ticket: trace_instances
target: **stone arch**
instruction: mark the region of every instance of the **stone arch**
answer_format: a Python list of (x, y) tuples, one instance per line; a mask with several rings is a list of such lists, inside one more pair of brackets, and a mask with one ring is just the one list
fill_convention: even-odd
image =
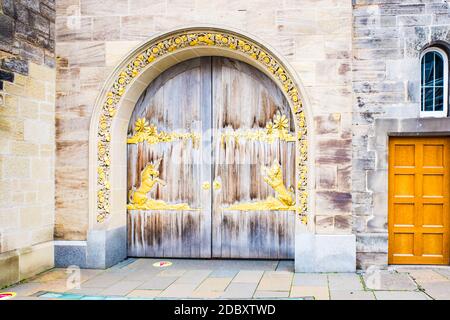
[(130, 52), (109, 76), (95, 102), (90, 126), (89, 147), (89, 229), (93, 231), (98, 230), (109, 230), (126, 225), (126, 168), (127, 164), (126, 147), (126, 140), (128, 123), (137, 100), (148, 85), (163, 71), (180, 62), (199, 56), (221, 56), (237, 59), (255, 67), (268, 76), (281, 88), (287, 99), (294, 118), (297, 137), (296, 148), (296, 174), (297, 182), (296, 195), (298, 207), (299, 224), (303, 231), (314, 232), (314, 225), (312, 217), (312, 207), (314, 195), (314, 167), (312, 147), (312, 117), (305, 91), (292, 67), (268, 45), (252, 36), (244, 34), (240, 31), (214, 26), (197, 26), (180, 28), (153, 37)]

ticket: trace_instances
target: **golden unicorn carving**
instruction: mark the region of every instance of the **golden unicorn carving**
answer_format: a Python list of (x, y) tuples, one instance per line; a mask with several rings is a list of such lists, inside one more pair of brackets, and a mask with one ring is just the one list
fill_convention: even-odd
[(262, 165), (261, 170), (264, 180), (276, 193), (276, 197), (269, 196), (266, 200), (256, 202), (235, 204), (225, 209), (228, 210), (253, 211), (259, 210), (261, 211), (268, 210), (295, 210), (295, 197), (292, 191), (287, 189), (284, 184), (282, 170), (281, 166), (277, 160), (275, 160), (270, 168)]
[(194, 210), (186, 203), (172, 204), (168, 204), (161, 200), (157, 200), (148, 198), (147, 195), (154, 187), (157, 183), (163, 186), (167, 183), (159, 178), (159, 171), (160, 159), (155, 163), (150, 163), (145, 167), (141, 173), (141, 185), (135, 190), (131, 190), (129, 199), (130, 203), (126, 206), (128, 210)]

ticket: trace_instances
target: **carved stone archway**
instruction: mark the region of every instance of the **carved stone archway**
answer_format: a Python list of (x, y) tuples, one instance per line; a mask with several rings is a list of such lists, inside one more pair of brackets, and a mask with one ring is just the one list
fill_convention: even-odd
[(284, 59), (266, 44), (252, 36), (245, 35), (240, 31), (211, 26), (182, 27), (173, 31), (155, 36), (129, 53), (110, 75), (96, 101), (91, 119), (89, 147), (89, 227), (86, 256), (87, 264), (92, 267), (103, 267), (108, 266), (126, 256), (126, 168), (127, 164), (126, 149), (126, 140), (128, 123), (136, 102), (149, 83), (166, 69), (180, 62), (199, 56), (222, 56), (236, 59), (252, 65), (267, 75), (282, 89), (289, 103), (294, 118), (297, 138), (296, 147), (296, 174), (297, 182), (296, 195), (298, 207), (297, 211), (296, 234), (314, 234), (312, 214), (312, 206), (314, 194), (313, 183), (308, 185), (308, 181), (314, 181), (312, 143), (311, 138), (312, 118), (305, 92), (294, 71)]

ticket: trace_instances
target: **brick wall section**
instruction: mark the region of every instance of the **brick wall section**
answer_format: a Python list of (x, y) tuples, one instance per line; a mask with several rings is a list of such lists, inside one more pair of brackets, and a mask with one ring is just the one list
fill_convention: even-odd
[[(10, 270), (8, 278), (0, 277), (0, 285), (17, 281), (53, 266), (52, 246), (54, 223), (54, 200), (55, 118), (54, 114), (55, 104), (54, 32), (54, 1), (37, 1), (1, 0), (0, 15), (0, 270)], [(32, 256), (37, 258), (34, 262), (28, 259)]]
[(354, 98), (353, 103), (353, 135), (352, 152), (353, 160), (352, 185), (354, 224), (354, 231), (357, 235), (357, 252), (358, 265), (362, 267), (372, 264), (387, 264), (387, 194), (382, 186), (387, 183), (386, 129), (376, 124), (381, 119), (397, 118), (415, 118), (419, 116), (420, 90), (420, 52), (427, 45), (434, 41), (443, 41), (450, 42), (450, 7), (446, 0), (421, 1), (417, 0), (406, 1), (398, 0), (353, 0), (353, 54), (352, 71)]
[(282, 1), (258, 0), (253, 1), (165, 0), (146, 1), (142, 0), (59, 0), (57, 4), (56, 33), (57, 43), (57, 112), (56, 217), (56, 237), (63, 239), (85, 239), (88, 215), (88, 128), (94, 101), (106, 76), (131, 48), (158, 32), (168, 31), (180, 25), (210, 23), (241, 29), (262, 38), (288, 58), (306, 86), (307, 94), (312, 102), (317, 140), (318, 193), (317, 198), (317, 230), (321, 233), (351, 233), (351, 100), (351, 1), (322, 0), (319, 7), (317, 1), (309, 0), (302, 1), (286, 0)]

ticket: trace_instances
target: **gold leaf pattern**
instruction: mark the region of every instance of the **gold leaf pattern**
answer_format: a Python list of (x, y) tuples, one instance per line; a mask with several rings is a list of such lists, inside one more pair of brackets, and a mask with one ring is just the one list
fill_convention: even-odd
[(150, 144), (164, 143), (173, 142), (179, 140), (191, 140), (195, 148), (197, 148), (199, 144), (200, 138), (199, 134), (191, 133), (180, 133), (172, 132), (168, 133), (163, 131), (159, 132), (157, 128), (154, 124), (149, 125), (148, 121), (144, 118), (138, 118), (135, 123), (134, 131), (135, 131), (133, 136), (127, 139), (127, 144), (135, 144), (140, 143), (145, 141)]

